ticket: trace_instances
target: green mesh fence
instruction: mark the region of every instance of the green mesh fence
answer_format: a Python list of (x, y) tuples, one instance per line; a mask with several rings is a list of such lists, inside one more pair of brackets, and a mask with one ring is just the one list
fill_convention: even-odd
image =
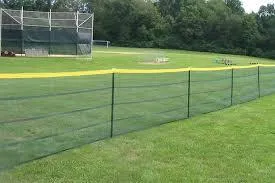
[(0, 80), (1, 93), (0, 104), (0, 132), (1, 136), (0, 145), (0, 167), (1, 169), (25, 162), (78, 146), (84, 144), (96, 141), (110, 136), (109, 126), (110, 128), (111, 94), (111, 80), (109, 75), (102, 75), (100, 76), (79, 77), (59, 78), (37, 79), (28, 79)]
[(50, 32), (47, 27), (30, 27), (26, 26), (23, 31), (10, 29), (6, 27), (2, 29), (2, 51), (11, 51), (17, 54), (25, 54), (27, 50), (34, 49), (38, 50), (41, 49), (46, 51), (50, 55), (90, 55), (92, 50), (91, 41), (92, 43), (92, 37), (91, 33), (80, 33), (82, 32), (77, 33), (75, 29), (71, 28), (53, 28)]
[(114, 135), (122, 134), (127, 132), (146, 128), (171, 121), (187, 118), (188, 78), (186, 73), (171, 73), (167, 74), (151, 74), (147, 75), (135, 74), (124, 74), (115, 76), (115, 92), (114, 99), (115, 97), (114, 108)]
[(234, 71), (234, 84), (233, 88), (234, 94), (233, 103), (236, 104), (237, 104), (250, 101), (257, 98), (259, 96), (258, 87), (258, 68), (253, 68), (249, 69), (242, 69)]
[(92, 47), (94, 14), (74, 12), (45, 12), (18, 10), (0, 9), (1, 35), (1, 51), (5, 51), (14, 52), (14, 53), (29, 56), (67, 55), (72, 55), (91, 56)]
[(206, 113), (224, 108), (230, 106), (231, 102), (231, 73), (228, 69), (227, 71), (197, 72), (191, 72), (190, 76), (191, 80), (190, 89), (190, 117), (198, 114)]
[(11, 51), (17, 54), (25, 54), (27, 49), (42, 49), (46, 51), (50, 55), (90, 55), (92, 50), (91, 40), (92, 38), (90, 33), (78, 33), (73, 29), (55, 29), (51, 31), (47, 30), (47, 28), (43, 28), (39, 27), (40, 28), (27, 27), (24, 31), (18, 30), (12, 30), (2, 29), (2, 51)]
[(22, 31), (10, 28), (11, 27), (5, 27), (7, 28), (2, 28), (2, 39), (1, 41), (2, 51), (11, 51), (17, 54), (21, 54), (23, 49), (22, 44)]
[(149, 74), (110, 74), (90, 76), (30, 79), (0, 79), (0, 86), (0, 132), (1, 136), (0, 143), (0, 166), (1, 170), (30, 161), (113, 136), (147, 128), (182, 119), (218, 110), (237, 104), (249, 101), (275, 92), (275, 73), (274, 68), (264, 67), (254, 68), (206, 72), (204, 71), (194, 71), (173, 73)]
[(35, 27), (26, 27), (23, 31), (19, 30), (6, 29), (2, 29), (2, 51), (11, 51), (17, 54), (25, 54), (27, 49), (42, 49), (46, 51), (50, 55), (90, 55), (92, 50), (91, 42), (92, 36), (91, 38), (91, 33), (77, 33), (75, 29), (64, 29), (66, 28), (58, 29), (54, 29), (50, 32), (47, 28)]
[(271, 94), (275, 92), (275, 72), (274, 68), (270, 67), (271, 68), (265, 67), (261, 67), (259, 73), (260, 71), (260, 79), (260, 95), (263, 96)]

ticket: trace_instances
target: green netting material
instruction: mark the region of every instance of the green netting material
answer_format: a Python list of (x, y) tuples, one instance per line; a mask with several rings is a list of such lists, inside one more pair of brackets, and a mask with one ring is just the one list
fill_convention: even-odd
[(8, 51), (23, 55), (29, 56), (68, 55), (82, 55), (91, 56), (92, 47), (92, 43), (94, 15), (93, 14), (74, 12), (49, 12), (27, 11), (23, 9), (19, 10), (1, 9), (1, 27), (2, 31), (1, 38), (2, 44), (1, 51)]
[(216, 111), (237, 104), (249, 101), (275, 92), (275, 73), (274, 68), (263, 67), (254, 68), (206, 72), (204, 71), (196, 71), (172, 73), (150, 74), (110, 74), (90, 76), (54, 78), (18, 79), (0, 79), (0, 86), (0, 105), (0, 132), (1, 136), (0, 145), (0, 170), (4, 169), (66, 150), (113, 136), (147, 128), (209, 112)]
[(14, 30), (7, 27), (2, 28), (2, 51), (11, 51), (17, 54), (25, 54), (26, 49), (41, 49), (46, 50), (49, 55), (90, 55), (92, 50), (91, 44), (92, 40), (92, 33), (76, 32), (76, 29), (70, 28), (54, 28), (49, 32), (49, 28), (39, 27), (29, 27), (25, 26), (23, 31), (21, 30)]

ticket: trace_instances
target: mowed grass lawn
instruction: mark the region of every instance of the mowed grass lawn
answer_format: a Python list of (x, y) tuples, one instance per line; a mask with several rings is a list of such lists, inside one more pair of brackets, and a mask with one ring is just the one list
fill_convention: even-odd
[[(274, 112), (274, 97), (270, 96), (248, 105), (238, 106), (225, 111), (211, 114), (141, 132), (118, 137), (111, 140), (104, 141), (30, 163), (2, 173), (0, 182), (93, 182), (137, 182), (202, 181), (244, 181), (248, 182), (262, 180), (268, 182), (273, 178), (274, 160), (270, 156), (274, 151), (274, 127), (271, 120)], [(110, 75), (37, 79), (0, 79), (0, 86), (0, 125), (0, 170), (59, 152), (110, 137), (111, 85), (112, 79)], [(151, 74), (116, 74), (115, 79), (114, 135), (118, 135), (155, 126), (172, 121), (176, 121), (187, 118), (187, 84), (188, 72), (181, 73)], [(82, 58), (0, 58), (0, 73), (57, 72), (108, 69), (115, 68), (138, 69), (149, 69), (191, 67), (221, 67), (225, 66), (212, 61), (218, 58), (228, 58), (238, 65), (249, 65), (249, 62), (259, 62), (263, 64), (274, 64), (272, 60), (254, 58), (250, 57), (169, 50), (139, 49), (127, 48), (95, 48), (93, 60)], [(231, 86), (231, 71), (219, 71), (215, 72), (191, 72), (190, 116), (194, 117), (200, 114), (225, 108), (230, 106)], [(257, 68), (246, 69), (234, 71), (233, 104), (237, 104), (249, 101), (258, 97)], [(260, 83), (262, 96), (275, 93), (275, 76), (274, 67), (260, 69)], [(162, 65), (142, 64), (138, 62), (157, 56), (164, 55), (169, 58), (169, 63)]]
[[(121, 69), (159, 69), (172, 68), (195, 67), (222, 67), (226, 65), (212, 63), (216, 59), (223, 58), (228, 59), (238, 66), (247, 65), (251, 62), (258, 62), (262, 64), (274, 64), (274, 60), (242, 56), (229, 55), (210, 53), (196, 52), (172, 50), (147, 49), (127, 48), (120, 48), (114, 47), (108, 48), (94, 47), (93, 60), (84, 58), (28, 58), (24, 57), (8, 58), (0, 58), (0, 73), (36, 72), (51, 72), (74, 71), (99, 70), (100, 69), (110, 69), (114, 68)], [(162, 56), (169, 58), (169, 63), (160, 65), (140, 64), (139, 62), (147, 61), (157, 57), (164, 57)]]
[(2, 172), (0, 178), (0, 182), (27, 182), (119, 182), (270, 182), (274, 182), (275, 174), (274, 166), (275, 162), (275, 125), (274, 121), (275, 107), (275, 96), (273, 95), (249, 103), (236, 106), (220, 111), (192, 118), (192, 119), (167, 124), (140, 132), (136, 132), (88, 145), (24, 165), (18, 167), (7, 172)]

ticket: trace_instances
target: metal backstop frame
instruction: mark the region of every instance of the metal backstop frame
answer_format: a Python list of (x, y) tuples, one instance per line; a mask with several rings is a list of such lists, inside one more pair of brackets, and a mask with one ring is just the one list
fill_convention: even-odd
[(12, 52), (18, 55), (27, 56), (80, 56), (78, 55), (87, 56), (92, 56), (93, 35), (94, 19), (94, 14), (75, 12), (53, 12), (50, 10), (49, 12), (29, 11), (25, 11), (22, 6), (21, 10), (0, 9), (0, 49), (1, 53), (4, 51)]

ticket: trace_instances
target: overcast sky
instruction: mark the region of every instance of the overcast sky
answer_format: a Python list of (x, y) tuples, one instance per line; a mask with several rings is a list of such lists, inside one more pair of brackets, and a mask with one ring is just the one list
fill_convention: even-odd
[(249, 12), (255, 11), (253, 12), (258, 12), (259, 9), (261, 5), (265, 5), (269, 3), (273, 3), (274, 5), (275, 1), (275, 0), (241, 0), (243, 4), (244, 9), (245, 7), (246, 12), (251, 13)]

